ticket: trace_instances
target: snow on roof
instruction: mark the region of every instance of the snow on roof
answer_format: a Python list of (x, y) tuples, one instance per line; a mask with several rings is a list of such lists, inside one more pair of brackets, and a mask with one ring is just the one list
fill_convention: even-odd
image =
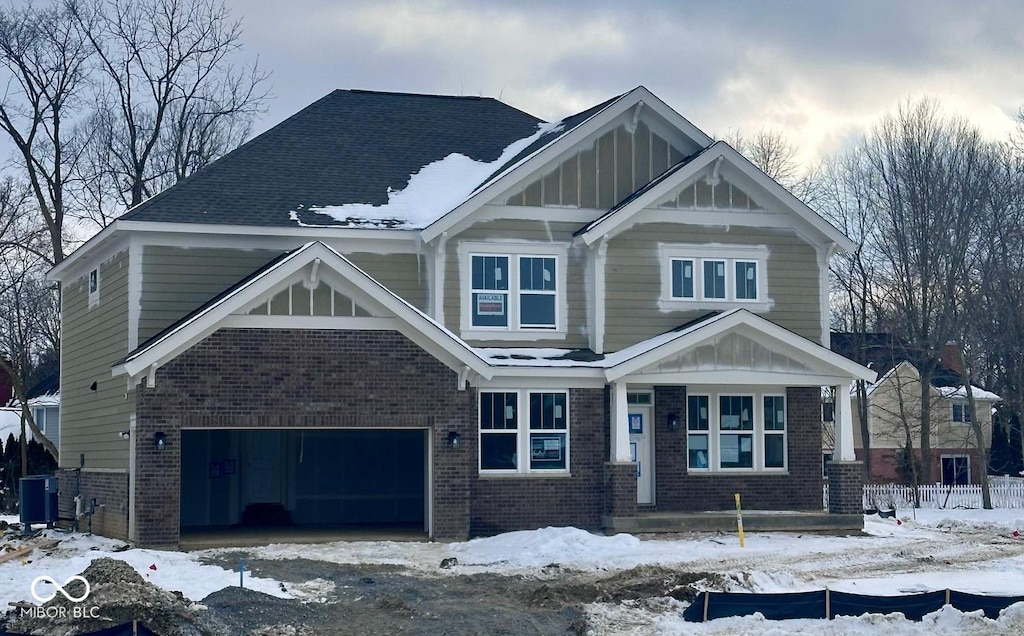
[(606, 366), (604, 356), (587, 350), (548, 348), (478, 348), (474, 350), (490, 364), (496, 366), (549, 367), (579, 367), (602, 368)]
[(60, 390), (53, 393), (44, 394), (33, 397), (28, 400), (29, 407), (60, 406), (61, 396)]
[[(967, 399), (967, 392), (964, 386), (958, 387), (937, 387), (938, 392), (942, 397), (949, 398), (960, 398)], [(1002, 401), (1001, 397), (994, 393), (973, 385), (971, 385), (971, 392), (975, 400), (994, 401)]]
[[(420, 229), (424, 228), (468, 199), (492, 174), (545, 134), (559, 130), (564, 124), (560, 121), (552, 123), (541, 123), (533, 135), (517, 140), (508, 145), (496, 160), (489, 162), (476, 161), (460, 153), (453, 153), (440, 160), (424, 166), (414, 173), (403, 190), (388, 190), (388, 203), (380, 206), (366, 203), (352, 203), (340, 205), (312, 206), (305, 210), (327, 216), (342, 224), (332, 223), (330, 227), (376, 227)], [(288, 218), (305, 227), (320, 227), (314, 224), (304, 223), (299, 219), (299, 210), (291, 210)]]
[[(0, 408), (0, 445), (6, 444), (9, 435), (13, 434), (15, 438), (20, 438), (21, 432), (21, 416), (20, 409), (10, 408)], [(28, 435), (32, 437), (31, 431), (26, 427)]]

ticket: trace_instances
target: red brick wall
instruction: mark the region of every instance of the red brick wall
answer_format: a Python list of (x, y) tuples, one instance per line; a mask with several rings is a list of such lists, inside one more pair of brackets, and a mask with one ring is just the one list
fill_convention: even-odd
[[(871, 470), (870, 483), (910, 483), (899, 473), (896, 455), (897, 449), (877, 449), (871, 449)], [(970, 484), (979, 484), (981, 479), (981, 471), (984, 463), (980, 460), (980, 456), (976, 449), (953, 448), (945, 449), (932, 449), (932, 474), (930, 479), (922, 477), (920, 481), (922, 484), (941, 483), (942, 479), (942, 463), (941, 459), (943, 455), (968, 455), (970, 459)], [(864, 460), (864, 449), (855, 449), (857, 460)], [(919, 457), (921, 451), (916, 451)]]
[[(821, 510), (821, 449), (820, 390), (815, 387), (787, 388), (788, 462), (787, 474), (723, 474), (719, 473), (689, 474), (686, 468), (685, 389), (681, 387), (656, 387), (655, 392), (656, 459), (655, 478), (656, 506), (659, 511), (686, 511), (727, 510), (735, 508), (734, 493), (741, 493), (744, 508), (772, 510)], [(670, 411), (679, 413), (683, 424), (678, 432), (669, 431), (666, 418)]]
[[(572, 389), (569, 393), (570, 432), (569, 437), (570, 475), (543, 477), (535, 475), (482, 477), (475, 474), (472, 479), (472, 512), (471, 531), (474, 535), (535, 528), (551, 525), (560, 526), (570, 525), (590, 529), (600, 528), (604, 499), (604, 466), (608, 456), (608, 416), (605, 405), (605, 391), (601, 389)], [(470, 454), (475, 473), (476, 449)], [(635, 505), (636, 492), (634, 482), (632, 496)]]
[[(179, 533), (181, 428), (399, 427), (433, 429), (434, 531), (438, 538), (464, 538), (469, 532), (470, 477), (475, 476), (476, 390), (457, 391), (456, 374), (397, 332), (305, 330), (220, 330), (157, 371), (156, 387), (138, 390), (136, 448), (138, 542), (145, 545), (174, 545)], [(167, 450), (155, 451), (153, 437), (158, 430), (167, 434)], [(458, 431), (466, 443), (454, 449), (447, 442), (449, 431)]]

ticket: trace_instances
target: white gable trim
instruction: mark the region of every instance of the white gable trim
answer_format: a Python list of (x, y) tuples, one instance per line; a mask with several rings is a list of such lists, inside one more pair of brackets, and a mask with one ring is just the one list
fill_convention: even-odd
[[(460, 372), (467, 368), (488, 380), (492, 375), (490, 365), (470, 347), (442, 326), (380, 284), (336, 251), (320, 242), (312, 242), (297, 250), (149, 345), (113, 367), (112, 372), (115, 376), (127, 374), (132, 382), (148, 374), (152, 376), (156, 370), (219, 329), (229, 325), (236, 326), (246, 318), (232, 314), (249, 306), (255, 305), (273, 289), (290, 281), (306, 267), (319, 260), (325, 269), (333, 270), (338, 276), (352, 285), (356, 302), (386, 312), (396, 319), (397, 330), (436, 357), (447, 366)], [(251, 326), (259, 328), (261, 318), (255, 318)], [(349, 325), (339, 320), (336, 325)], [(321, 270), (320, 277), (328, 273)]]
[(631, 220), (646, 207), (653, 204), (673, 191), (685, 185), (715, 162), (722, 158), (766, 191), (800, 219), (808, 224), (829, 241), (848, 251), (855, 249), (856, 245), (839, 230), (755, 166), (725, 142), (718, 141), (690, 162), (611, 214), (596, 222), (580, 236), (588, 246), (601, 238), (610, 238), (632, 226)]
[[(761, 341), (795, 354), (814, 364), (817, 371), (813, 374), (800, 374), (802, 381), (817, 377), (819, 372), (824, 376), (873, 381), (878, 376), (875, 372), (744, 309), (736, 309), (725, 312), (689, 328), (676, 332), (669, 332), (609, 355), (605, 360), (606, 368), (605, 375), (607, 382), (613, 382), (625, 377), (639, 374), (637, 381), (651, 381), (656, 376), (643, 375), (643, 370), (649, 366), (730, 331), (746, 328), (757, 333)], [(729, 378), (730, 383), (751, 378)], [(699, 377), (707, 377), (702, 372)]]
[(445, 232), (451, 232), (471, 214), (507, 189), (510, 183), (516, 183), (548, 163), (556, 160), (564, 152), (611, 123), (619, 116), (640, 104), (654, 111), (687, 137), (702, 147), (712, 144), (713, 140), (644, 87), (640, 86), (621, 96), (572, 130), (526, 157), (497, 177), (486, 186), (476, 191), (463, 203), (422, 230), (421, 235), (425, 242), (431, 242)]

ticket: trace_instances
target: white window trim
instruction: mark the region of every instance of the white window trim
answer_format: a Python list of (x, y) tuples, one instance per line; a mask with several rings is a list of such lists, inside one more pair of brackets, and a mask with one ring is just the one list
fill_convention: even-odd
[[(767, 447), (766, 438), (769, 436), (778, 436), (782, 437), (783, 443), (783, 462), (781, 467), (772, 467), (764, 466), (764, 471), (783, 471), (788, 470), (788, 444), (789, 422), (789, 407), (788, 400), (785, 393), (773, 393), (767, 392), (762, 394), (758, 397), (762, 411), (759, 422), (755, 421), (755, 430), (759, 425), (762, 429), (761, 434), (762, 445), (761, 450), (761, 461), (763, 466), (766, 461), (765, 455)], [(765, 398), (771, 397), (780, 397), (783, 401), (783, 428), (781, 431), (775, 430), (769, 430), (764, 428), (764, 415), (763, 411)]]
[[(99, 303), (100, 298), (101, 280), (100, 269), (98, 267), (91, 270), (86, 276), (86, 286), (88, 294), (88, 303), (90, 309)], [(92, 282), (94, 274), (96, 283), (95, 289), (93, 289)]]
[[(461, 308), (460, 337), (469, 340), (506, 340), (511, 341), (564, 340), (567, 333), (567, 290), (568, 244), (531, 242), (461, 242), (458, 247)], [(501, 256), (509, 258), (508, 327), (495, 327), (473, 326), (472, 321), (472, 256)], [(519, 257), (555, 258), (556, 277), (555, 304), (555, 328), (520, 327)]]
[[(733, 391), (716, 393), (702, 392), (688, 392), (685, 412), (688, 418), (690, 397), (708, 397), (708, 415), (709, 427), (707, 431), (693, 431), (692, 434), (706, 434), (708, 438), (708, 468), (695, 468), (689, 466), (689, 448), (687, 443), (687, 454), (685, 459), (688, 473), (699, 474), (771, 473), (775, 474), (788, 472), (788, 435), (790, 426), (788, 397), (783, 389), (770, 389), (762, 391)], [(753, 447), (752, 451), (753, 459), (751, 468), (721, 468), (720, 463), (720, 437), (723, 433), (720, 424), (720, 397), (753, 397), (753, 429), (747, 430), (728, 431), (724, 434), (751, 434)], [(784, 430), (780, 432), (764, 430), (764, 397), (780, 397), (784, 398), (785, 420)], [(766, 435), (783, 435), (784, 452), (783, 467), (765, 467), (765, 439)], [(687, 435), (691, 434), (688, 420), (685, 427)]]
[(952, 453), (950, 454), (941, 454), (939, 467), (940, 471), (940, 482), (941, 480), (943, 467), (942, 464), (942, 460), (949, 458), (950, 459), (964, 458), (966, 461), (966, 473), (969, 486), (972, 482), (971, 465), (971, 455), (964, 453)]
[[(753, 246), (714, 244), (673, 244), (659, 244), (661, 268), (661, 290), (660, 307), (669, 310), (692, 310), (696, 309), (721, 310), (743, 307), (755, 311), (768, 311), (772, 304), (768, 295), (766, 270), (769, 252), (767, 246)], [(706, 261), (725, 261), (725, 298), (704, 298), (704, 279), (703, 268)], [(755, 263), (757, 274), (757, 299), (741, 299), (736, 297), (736, 281), (735, 268), (738, 261)], [(693, 298), (672, 296), (672, 262), (682, 260), (693, 261)]]
[(33, 417), (34, 421), (42, 434), (46, 435), (46, 407), (36, 407), (34, 410)]
[[(951, 422), (955, 425), (971, 425), (972, 423), (973, 414), (970, 410), (970, 403), (966, 400), (954, 400), (951, 405)], [(965, 420), (962, 415), (960, 419), (956, 419), (956, 413), (957, 407), (961, 407), (961, 413), (968, 412), (969, 417)]]
[[(548, 389), (540, 388), (518, 389), (489, 388), (478, 392), (477, 401), (477, 411), (478, 455), (477, 459), (478, 473), (482, 476), (557, 476), (570, 474), (572, 445), (570, 439), (572, 425), (570, 407), (570, 395), (568, 389)], [(483, 469), (481, 465), (482, 461), (482, 436), (492, 433), (484, 433), (480, 426), (480, 413), (482, 393), (517, 393), (517, 428), (515, 429), (516, 439), (517, 469)], [(552, 431), (565, 434), (565, 469), (533, 469), (530, 465), (530, 433), (534, 432)], [(559, 393), (565, 395), (565, 429), (530, 429), (529, 400), (531, 395), (539, 393)]]

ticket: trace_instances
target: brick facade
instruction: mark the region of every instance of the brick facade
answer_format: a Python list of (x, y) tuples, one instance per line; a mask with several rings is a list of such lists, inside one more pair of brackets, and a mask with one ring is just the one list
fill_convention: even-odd
[[(456, 374), (396, 331), (269, 330), (224, 330), (218, 331), (158, 370), (155, 387), (138, 390), (136, 445), (138, 543), (145, 545), (176, 545), (179, 535), (181, 430), (231, 428), (420, 428), (432, 430), (434, 487), (433, 498), (434, 533), (437, 538), (463, 538), (469, 533), (470, 477), (476, 475), (476, 391), (456, 389)], [(166, 450), (157, 451), (152, 439), (158, 430), (166, 435)], [(464, 443), (454, 448), (448, 444), (448, 432), (457, 431)]]
[[(608, 456), (608, 420), (604, 389), (570, 389), (569, 394), (569, 450), (570, 474), (546, 477), (537, 475), (517, 476), (476, 476), (476, 454), (471, 459), (473, 468), (471, 533), (475, 535), (534, 528), (550, 525), (569, 525), (590, 529), (599, 529), (604, 502), (604, 465)], [(633, 482), (633, 504), (636, 498), (635, 476)]]
[[(821, 455), (820, 390), (816, 387), (791, 387), (787, 389), (787, 437), (788, 471), (778, 474), (756, 473), (737, 474), (709, 473), (688, 473), (685, 422), (685, 389), (681, 387), (656, 387), (655, 392), (656, 459), (655, 474), (655, 500), (658, 511), (689, 511), (728, 510), (734, 508), (734, 493), (741, 493), (744, 509), (787, 510), (821, 510)], [(679, 431), (669, 431), (667, 421), (669, 412), (679, 413), (683, 423)]]
[(848, 462), (833, 461), (828, 463), (829, 487), (829, 512), (835, 514), (861, 514), (863, 510), (863, 465), (860, 461)]
[[(970, 459), (970, 484), (979, 484), (981, 479), (981, 471), (984, 464), (977, 450), (972, 448), (944, 448), (931, 450), (931, 468), (932, 474), (929, 479), (922, 475), (919, 482), (923, 484), (936, 483), (942, 483), (942, 456), (960, 456), (967, 455)], [(899, 449), (885, 448), (872, 448), (871, 452), (871, 474), (868, 479), (872, 483), (909, 483), (909, 480), (900, 473), (897, 457)], [(864, 449), (856, 449), (856, 459), (864, 462)], [(920, 458), (920, 451), (916, 449), (915, 454)]]
[(78, 520), (81, 531), (93, 531), (97, 535), (127, 540), (128, 536), (129, 508), (128, 475), (126, 471), (63, 470), (55, 472), (58, 479), (58, 516), (63, 519), (75, 519), (75, 496), (81, 494), (86, 510), (91, 500), (96, 499), (95, 513), (90, 517), (86, 516)]

